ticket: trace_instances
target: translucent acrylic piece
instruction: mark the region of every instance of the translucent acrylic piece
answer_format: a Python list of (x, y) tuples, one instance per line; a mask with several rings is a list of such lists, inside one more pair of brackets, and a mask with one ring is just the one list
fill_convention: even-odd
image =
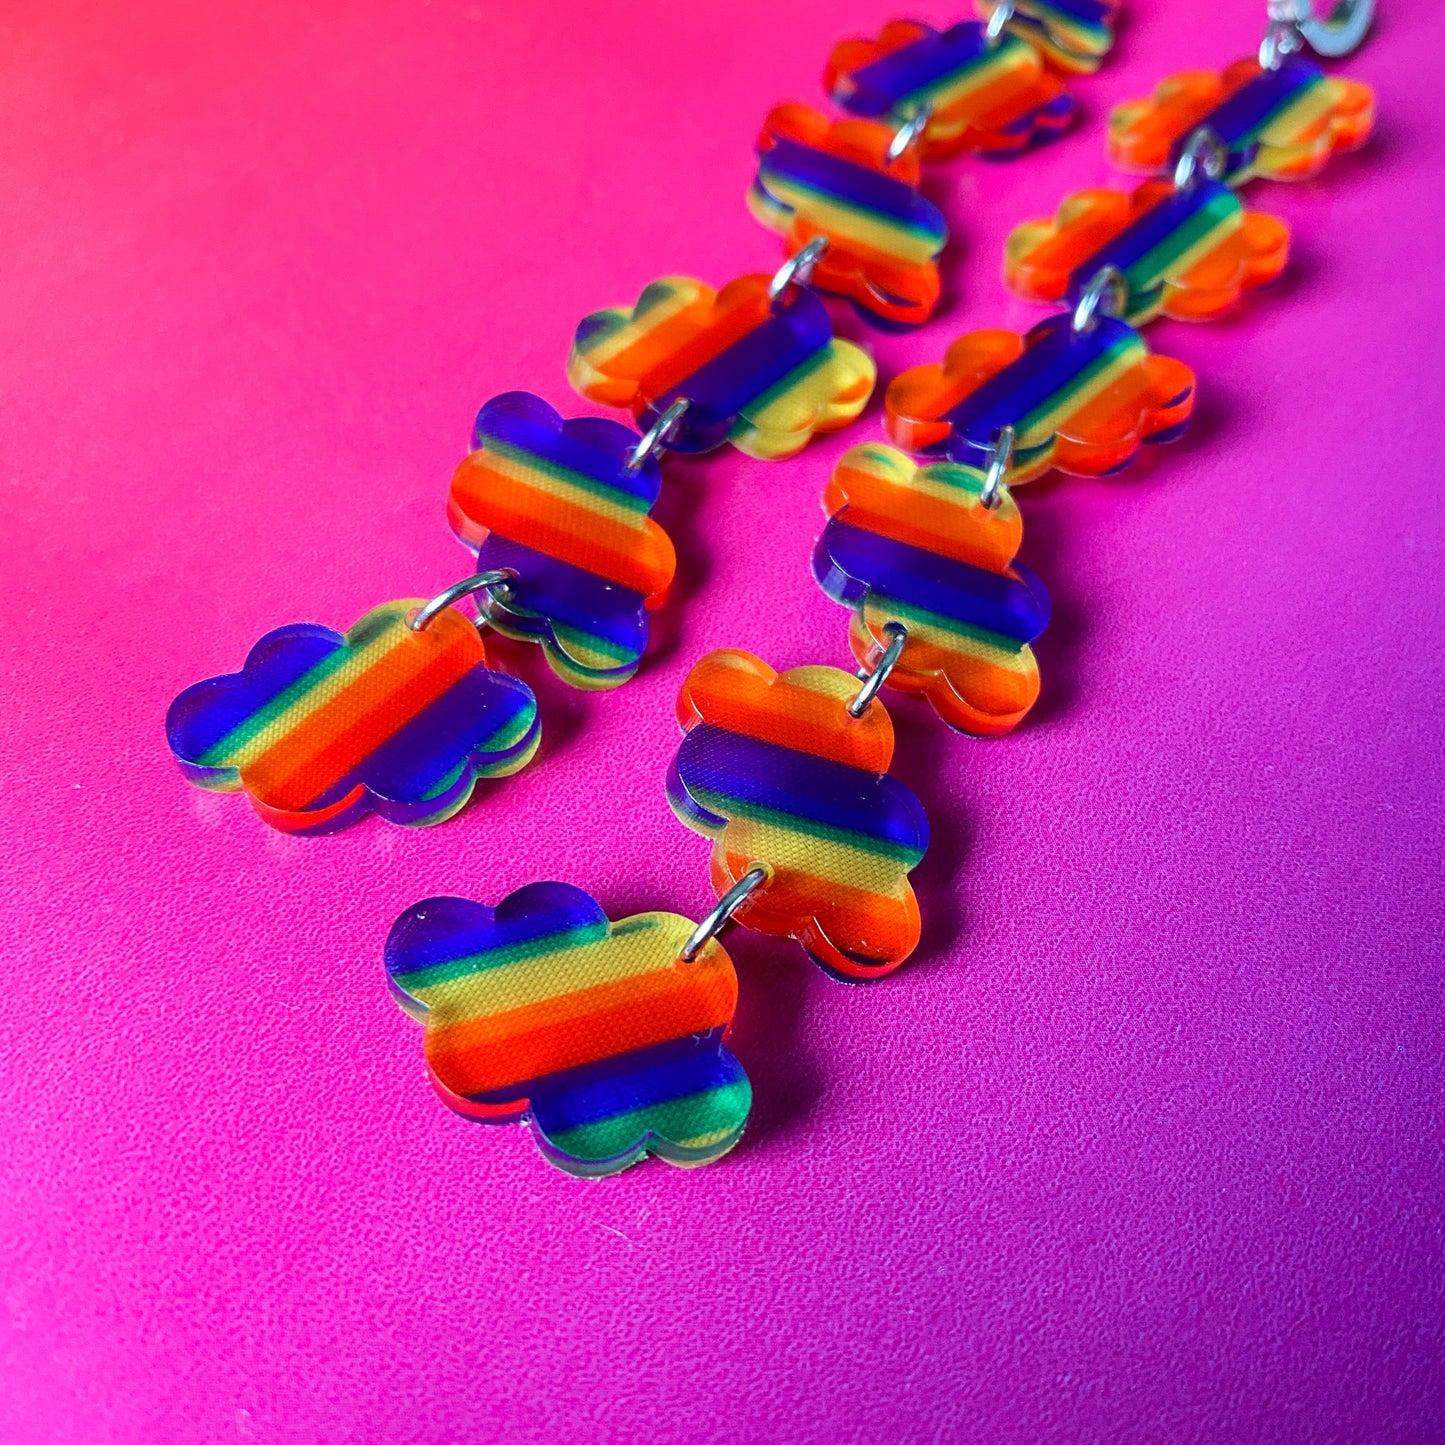
[(1070, 195), (1052, 220), (1028, 221), (1014, 230), (1005, 247), (1005, 280), (1010, 289), (1027, 299), (1076, 306), (1094, 277), (1105, 267), (1114, 267), (1124, 278), (1128, 296), (1121, 318), (1136, 328), (1161, 315), (1183, 320), (1205, 320), (1217, 316), (1236, 303), (1243, 292), (1275, 280), (1288, 261), (1289, 227), (1275, 217), (1245, 211), (1230, 187), (1199, 175), (1183, 189), (1163, 180), (1146, 182), (1129, 195), (1104, 188)]
[(806, 106), (785, 103), (769, 113), (758, 143), (759, 167), (747, 200), (755, 218), (784, 237), (791, 256), (821, 235), (829, 242), (810, 280), (816, 289), (846, 297), (866, 316), (885, 325), (918, 325), (930, 318), (941, 286), (936, 260), (947, 239), (947, 223), (941, 212), (918, 192), (922, 166), (914, 148), (890, 161), (888, 154), (895, 129), (875, 122), (851, 120), (834, 123)]
[[(1014, 0), (1011, 16), (1005, 27), (1006, 31), (1036, 48), (1047, 61), (1066, 73), (1085, 74), (1096, 72), (1114, 44), (1114, 24), (1119, 8), (1117, 0)], [(980, 0), (979, 11), (987, 21), (998, 7), (996, 0)]]
[(648, 638), (648, 612), (664, 601), (675, 570), (675, 550), (665, 531), (648, 515), (660, 492), (661, 470), (653, 457), (632, 469), (626, 464), (640, 437), (622, 424), (598, 418), (564, 419), (544, 401), (525, 392), (512, 392), (487, 401), (476, 419), (472, 453), (456, 470), (449, 493), (448, 517), (459, 538), (477, 550), (477, 570), (511, 569), (516, 575), (507, 586), (478, 594), (480, 610), (491, 624), (508, 636), (541, 643), (552, 669), (573, 685), (589, 689), (614, 688), (635, 675)]
[(943, 158), (966, 150), (997, 157), (1014, 154), (1063, 132), (1072, 121), (1076, 104), (1056, 77), (1046, 72), (1037, 50), (1007, 32), (991, 44), (982, 25), (972, 21), (959, 23), (942, 32), (920, 21), (896, 20), (886, 24), (875, 40), (848, 39), (835, 46), (823, 81), (833, 102), (855, 115), (901, 125), (926, 106), (932, 109), (920, 143), (925, 159)]
[(724, 1043), (737, 1003), (737, 980), (729, 956), (714, 939), (689, 964), (679, 956), (695, 925), (681, 916), (656, 911), (611, 922), (589, 893), (563, 882), (538, 882), (512, 892), (494, 909), (459, 897), (432, 897), (409, 908), (393, 925), (384, 948), (388, 981), (401, 1007), (425, 1023), (425, 1060), (437, 1093), (455, 1112), (483, 1122), (528, 1121), (540, 1150), (552, 1163), (575, 1175), (613, 1175), (650, 1153), (680, 1166), (716, 1160), (738, 1141), (751, 1107), (751, 1086), (743, 1069)]
[(769, 275), (749, 275), (733, 281), (720, 292), (689, 278), (669, 278), (649, 284), (634, 307), (610, 309), (586, 317), (577, 329), (568, 365), (569, 380), (580, 394), (595, 402), (629, 409), (645, 431), (677, 400), (685, 397), (689, 406), (667, 442), (669, 449), (689, 453), (707, 452), (727, 440), (749, 455), (770, 460), (799, 452), (816, 433), (840, 429), (858, 416), (870, 397), (877, 374), (873, 362), (859, 347), (835, 337), (824, 303), (804, 287), (792, 286), (775, 302), (768, 296)]
[(973, 331), (950, 346), (943, 363), (916, 367), (897, 376), (885, 395), (885, 423), (892, 440), (910, 452), (941, 455), (975, 468), (986, 468), (1004, 428), (1014, 427), (1016, 441), (1004, 478), (1008, 484), (1024, 484), (1052, 468), (1079, 475), (1106, 475), (1120, 470), (1136, 456), (1142, 443), (1172, 442), (1183, 433), (1193, 408), (1195, 381), (1190, 369), (1174, 359), (1151, 354), (1138, 333), (1124, 322), (1099, 314), (1085, 331), (1076, 332), (1068, 314), (1046, 319), (1023, 336), (1004, 330)]
[(849, 640), (860, 665), (875, 668), (892, 640), (891, 626), (903, 624), (908, 639), (884, 686), (925, 695), (940, 717), (952, 727), (977, 736), (1003, 735), (1019, 723), (1037, 699), (1041, 682), (1031, 645), (1049, 623), (1050, 603), (1042, 582), (1015, 557), (1023, 536), (1020, 511), (1005, 487), (993, 508), (984, 505), (985, 473), (948, 461), (919, 467), (903, 453), (876, 443), (851, 448), (839, 461), (823, 497), (828, 524), (814, 551), (814, 574), (827, 595), (854, 608)]
[(685, 735), (669, 773), (667, 791), (674, 812), (689, 829), (712, 839), (711, 881), (719, 897), (753, 867), (765, 866), (771, 878), (733, 917), (762, 934), (796, 938), (819, 964), (844, 978), (871, 979), (894, 970), (917, 945), (921, 921), (908, 874), (925, 854), (929, 834), (925, 810), (909, 788), (886, 774), (893, 754), (893, 727), (884, 706), (875, 699), (857, 720), (847, 711), (861, 684), (851, 674), (829, 667), (802, 667), (780, 674), (748, 652), (728, 649), (711, 653), (691, 669), (676, 707)]
[(477, 779), (508, 776), (526, 766), (536, 751), (540, 733), (535, 697), (521, 680), (490, 670), (475, 624), (454, 609), (443, 610), (420, 632), (406, 624), (421, 602), (401, 599), (373, 610), (343, 635), (316, 624), (293, 624), (270, 632), (253, 647), (241, 673), (208, 679), (185, 690), (170, 707), (166, 721), (167, 739), (186, 776), (199, 787), (216, 792), (245, 791), (261, 819), (285, 833), (318, 834), (337, 831), (374, 810), (392, 822), (416, 826), (437, 823), (455, 814), (470, 797)]
[(1370, 88), (1351, 80), (1327, 75), (1309, 59), (1297, 55), (1286, 57), (1277, 70), (1262, 69), (1255, 59), (1240, 59), (1221, 74), (1188, 71), (1165, 80), (1149, 99), (1129, 102), (1113, 110), (1109, 120), (1109, 156), (1120, 168), (1148, 174), (1172, 171), (1192, 131), (1207, 126), (1227, 151), (1225, 181), (1235, 187), (1256, 176), (1287, 180), (1301, 179), (1319, 173), (1333, 153), (1357, 148), (1368, 138), (1373, 124), (1373, 96)]

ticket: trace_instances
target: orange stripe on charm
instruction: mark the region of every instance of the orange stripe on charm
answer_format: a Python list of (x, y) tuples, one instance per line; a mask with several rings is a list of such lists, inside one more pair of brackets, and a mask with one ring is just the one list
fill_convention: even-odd
[(264, 795), (272, 808), (299, 809), (320, 797), (357, 767), (377, 747), (381, 721), (391, 715), (400, 724), (414, 717), (476, 665), (475, 643), (444, 620), (451, 615), (469, 633), (472, 626), (459, 614), (442, 614), (424, 632), (405, 631), (395, 646), (324, 707), (309, 716), (295, 731), (281, 738), (245, 769), (247, 788)]
[[(664, 395), (761, 325), (769, 316), (767, 296), (768, 276), (743, 276), (730, 283), (717, 295), (716, 308), (704, 327), (690, 320), (691, 333), (680, 340), (675, 339), (681, 329), (672, 324), (655, 334), (659, 344), (666, 343), (667, 348), (646, 370), (639, 384), (639, 394), (654, 398)], [(620, 358), (611, 366), (620, 369), (629, 363)]]
[(704, 720), (717, 727), (875, 773), (887, 772), (895, 741), (891, 720), (883, 708), (870, 708), (861, 719), (850, 719), (846, 709), (855, 689), (849, 676), (834, 669), (804, 668), (793, 671), (827, 686), (836, 696), (836, 708), (820, 706), (819, 689), (800, 685), (792, 676), (758, 672), (760, 661), (742, 650), (722, 649), (708, 655), (690, 672), (678, 701), (678, 719), (685, 731)]
[(703, 1033), (730, 1020), (736, 1000), (736, 976), (701, 974), (685, 965), (650, 972), (567, 994), (508, 1013), (493, 1015), (427, 1034), (426, 1046), (428, 1065), (457, 1094), (486, 1093), (692, 1033)]
[(667, 588), (676, 562), (670, 539), (650, 516), (641, 518), (640, 524), (624, 524), (491, 467), (489, 453), (479, 450), (460, 464), (452, 483), (453, 526), (461, 533), (458, 515), (471, 524), (466, 540), (479, 544), (490, 530), (647, 597)]

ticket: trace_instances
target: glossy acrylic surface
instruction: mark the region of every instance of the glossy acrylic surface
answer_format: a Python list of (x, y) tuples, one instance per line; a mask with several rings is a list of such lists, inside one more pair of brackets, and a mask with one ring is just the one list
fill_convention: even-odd
[(1148, 174), (1172, 169), (1189, 134), (1198, 126), (1208, 126), (1225, 146), (1228, 156), (1225, 180), (1236, 186), (1256, 176), (1285, 180), (1303, 179), (1319, 172), (1334, 153), (1359, 147), (1373, 128), (1374, 96), (1367, 86), (1344, 77), (1326, 74), (1313, 62), (1297, 54), (1286, 58), (1277, 70), (1263, 70), (1254, 59), (1241, 59), (1220, 74), (1186, 71), (1161, 83), (1150, 98), (1120, 105), (1109, 115), (1109, 159), (1124, 169)]
[[(1059, 69), (1069, 73), (1092, 73), (1098, 69), (1115, 42), (1113, 26), (1119, 8), (1117, 0), (1012, 0), (1012, 14), (1005, 29), (1040, 51), (1044, 58)], [(978, 10), (987, 20), (997, 7), (994, 0), (982, 0)]]
[(885, 397), (885, 422), (891, 438), (908, 451), (942, 455), (974, 467), (986, 467), (1003, 427), (1015, 427), (1017, 444), (1004, 480), (1015, 484), (1029, 481), (1051, 468), (1080, 475), (1106, 475), (1124, 468), (1145, 442), (1163, 443), (1181, 436), (1194, 406), (1194, 376), (1180, 361), (1151, 354), (1139, 334), (1123, 322), (1100, 314), (1083, 333), (1073, 331), (1071, 314), (1044, 320), (1024, 335), (1002, 330), (969, 333), (949, 347), (943, 363), (915, 367), (894, 378)]
[(469, 619), (452, 607), (441, 612), (420, 632), (406, 625), (420, 600), (401, 600), (374, 609), (343, 635), (316, 624), (293, 624), (270, 632), (253, 647), (241, 673), (207, 679), (181, 692), (169, 709), (165, 723), (169, 744), (189, 780), (210, 792), (245, 791), (262, 819), (284, 832), (314, 834), (336, 831), (375, 811), (391, 821), (417, 826), (440, 822), (461, 809), (479, 778), (505, 777), (527, 765), (541, 734), (535, 697), (524, 682), (489, 669), (481, 637)]
[(942, 158), (967, 150), (990, 156), (1007, 156), (1060, 133), (1070, 125), (1076, 105), (1057, 78), (1047, 73), (1037, 50), (1007, 33), (995, 44), (987, 42), (982, 24), (967, 20), (940, 31), (920, 21), (894, 20), (883, 27), (876, 39), (848, 39), (834, 47), (823, 82), (833, 101), (852, 114), (900, 125), (926, 104), (933, 109), (921, 142), (924, 158)]
[(630, 409), (642, 429), (650, 427), (680, 397), (690, 405), (667, 445), (679, 452), (703, 452), (728, 441), (749, 455), (766, 459), (787, 457), (802, 449), (815, 433), (840, 429), (858, 416), (871, 394), (876, 376), (873, 362), (857, 345), (833, 337), (831, 320), (822, 302), (805, 288), (792, 286), (775, 304), (768, 296), (769, 275), (746, 275), (718, 291), (689, 278), (667, 278), (648, 285), (633, 308), (617, 308), (588, 315), (576, 329), (567, 372), (576, 391), (592, 401)]
[(747, 200), (754, 217), (784, 237), (790, 256), (821, 235), (829, 242), (808, 284), (851, 300), (865, 316), (886, 323), (917, 325), (929, 319), (941, 288), (936, 260), (948, 237), (947, 223), (941, 212), (919, 192), (921, 169), (916, 146), (890, 162), (887, 153), (896, 131), (891, 126), (856, 119), (833, 123), (807, 106), (791, 103), (776, 107), (767, 118), (758, 142), (759, 166)]
[(1040, 694), (1039, 670), (1031, 645), (1047, 626), (1050, 608), (1047, 592), (1037, 576), (1015, 560), (1023, 530), (1019, 508), (1005, 487), (995, 508), (983, 506), (984, 473), (949, 461), (919, 467), (905, 454), (875, 443), (851, 448), (840, 460), (824, 493), (823, 506), (829, 520), (814, 552), (814, 575), (829, 596), (854, 608), (849, 641), (861, 666), (874, 668), (891, 641), (890, 624), (906, 626), (907, 642), (884, 686), (923, 694), (949, 725), (971, 734), (993, 736), (1013, 729)]
[(675, 914), (653, 912), (612, 922), (587, 892), (565, 883), (539, 881), (509, 894), (495, 909), (458, 897), (430, 898), (406, 910), (392, 927), (384, 949), (388, 981), (401, 1008), (424, 1022), (426, 1066), (439, 1096), (457, 1112), (483, 1122), (509, 1122), (526, 1116), (543, 1155), (569, 1173), (591, 1175), (613, 1174), (651, 1153), (681, 1166), (717, 1159), (737, 1142), (750, 1110), (751, 1088), (742, 1067), (723, 1043), (737, 1003), (737, 981), (729, 956), (714, 939), (689, 964), (679, 956), (695, 924)]
[(490, 624), (508, 636), (540, 642), (554, 671), (574, 685), (591, 689), (615, 687), (634, 675), (648, 639), (648, 611), (663, 603), (677, 565), (672, 542), (650, 515), (661, 488), (661, 470), (655, 457), (632, 469), (626, 464), (639, 435), (617, 422), (596, 418), (563, 419), (547, 402), (522, 391), (491, 398), (476, 417), (472, 452), (455, 471), (448, 497), (448, 518), (460, 538), (477, 552), (477, 571), (511, 569), (516, 575), (506, 588), (478, 593), (479, 608)]
[(1123, 276), (1128, 297), (1120, 318), (1137, 327), (1162, 314), (1180, 320), (1209, 320), (1230, 308), (1244, 292), (1276, 279), (1288, 261), (1289, 229), (1285, 223), (1264, 213), (1246, 212), (1230, 187), (1199, 175), (1182, 190), (1168, 180), (1146, 182), (1130, 194), (1104, 189), (1081, 192), (1067, 198), (1052, 219), (1024, 222), (1009, 235), (1005, 252), (1005, 283), (1017, 294), (1033, 301), (1065, 303), (1072, 310), (1100, 270), (1110, 265)]
[(821, 965), (846, 978), (865, 979), (887, 974), (907, 957), (919, 940), (920, 913), (907, 875), (922, 859), (928, 844), (928, 822), (922, 806), (906, 785), (887, 775), (893, 752), (893, 724), (876, 698), (857, 720), (846, 709), (860, 688), (857, 679), (836, 668), (807, 666), (779, 674), (751, 653), (726, 648), (709, 654), (692, 668), (679, 695), (677, 711), (685, 736), (667, 776), (668, 799), (680, 822), (714, 841), (710, 863), (712, 884), (719, 896), (758, 864), (770, 870), (770, 880), (733, 916), (758, 932), (796, 938)]

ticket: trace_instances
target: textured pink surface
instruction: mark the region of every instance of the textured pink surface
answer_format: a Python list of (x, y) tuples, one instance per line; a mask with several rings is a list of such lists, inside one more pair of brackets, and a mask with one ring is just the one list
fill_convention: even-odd
[[(920, 703), (899, 703), (900, 773), (929, 803), (937, 841), (916, 877), (926, 920), (921, 956), (875, 988), (833, 985), (786, 944), (733, 934), (743, 993), (735, 1047), (757, 1085), (755, 1123), (728, 1162), (691, 1175), (653, 1164), (599, 1185), (554, 1174), (521, 1131), (471, 1127), (436, 1102), (422, 1074), (420, 1032), (386, 996), (379, 947), (395, 913), (430, 890), (494, 899), (541, 875), (585, 884), (613, 911), (707, 908), (703, 844), (671, 819), (661, 789), (676, 685), (705, 648), (745, 644), (776, 665), (846, 661), (845, 616), (808, 578), (822, 480), (843, 446), (878, 435), (877, 403), (853, 431), (775, 467), (724, 454), (673, 469), (661, 510), (687, 570), (644, 674), (613, 696), (571, 694), (524, 648), (499, 649), (539, 690), (547, 724), (539, 763), (445, 827), (413, 834), (371, 821), (336, 839), (291, 841), (262, 828), (243, 801), (192, 792), (166, 757), (160, 721), (182, 685), (236, 665), (261, 631), (300, 618), (344, 625), (381, 600), (433, 591), (462, 572), (441, 504), (479, 402), (520, 385), (574, 410), (561, 367), (575, 319), (671, 271), (720, 281), (778, 256), (742, 205), (755, 126), (777, 98), (811, 100), (831, 40), (887, 19), (877, 0), (664, 4), (111, 4), (23, 0), (0, 16), (5, 283), (0, 289), (5, 994), (0, 1009), (0, 1441), (339, 1441), (1418, 1440), (1445, 1438), (1441, 1375), (1441, 562), (1439, 8), (1385, 1), (1384, 25), (1349, 70), (1380, 87), (1379, 142), (1308, 186), (1250, 191), (1298, 227), (1290, 278), (1226, 324), (1151, 333), (1202, 377), (1191, 436), (1124, 480), (1031, 487), (1024, 554), (1055, 593), (1040, 711), (1014, 738), (984, 745), (944, 733)], [(1114, 65), (1080, 85), (1088, 115), (1066, 142), (1012, 165), (951, 164), (932, 187), (957, 229), (950, 308), (921, 334), (872, 340), (884, 374), (932, 357), (965, 325), (1030, 323), (997, 281), (1002, 236), (1076, 187), (1104, 182), (1103, 111), (1176, 68), (1226, 63), (1256, 42), (1262, 5), (1136, 3)]]

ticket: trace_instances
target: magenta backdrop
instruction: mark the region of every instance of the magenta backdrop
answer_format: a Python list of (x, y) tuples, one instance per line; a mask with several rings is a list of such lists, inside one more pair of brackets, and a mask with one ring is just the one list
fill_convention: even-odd
[[(419, 1033), (382, 986), (380, 942), (398, 910), (435, 890), (488, 900), (541, 876), (585, 884), (613, 912), (707, 909), (706, 845), (677, 826), (662, 796), (675, 692), (691, 660), (719, 644), (752, 647), (777, 666), (846, 661), (845, 617), (808, 576), (822, 480), (844, 446), (879, 435), (877, 403), (854, 429), (780, 465), (724, 454), (671, 467), (660, 518), (676, 537), (683, 575), (642, 676), (611, 696), (569, 692), (523, 647), (496, 650), (539, 691), (547, 731), (537, 764), (443, 827), (413, 833), (372, 820), (335, 839), (292, 841), (263, 828), (243, 801), (188, 789), (164, 750), (162, 714), (181, 686), (235, 666), (262, 631), (293, 619), (345, 625), (382, 599), (432, 592), (463, 571), (441, 500), (481, 400), (519, 386), (577, 413), (562, 367), (574, 321), (670, 272), (721, 281), (779, 258), (742, 204), (756, 125), (776, 98), (814, 100), (829, 43), (889, 18), (883, 0), (313, 5), (20, 0), (0, 18), (5, 283), (0, 288), (4, 656), (3, 923), (10, 983), (0, 1004), (0, 1439), (5, 1442), (1272, 1441), (1442, 1439), (1442, 859), (1440, 390), (1440, 9), (1399, 1), (1349, 70), (1379, 87), (1379, 139), (1311, 184), (1250, 189), (1297, 228), (1289, 279), (1221, 325), (1154, 327), (1153, 343), (1198, 369), (1200, 405), (1190, 436), (1123, 479), (1030, 487), (1025, 555), (1054, 591), (1057, 618), (1040, 647), (1046, 698), (1014, 738), (983, 744), (948, 733), (914, 701), (898, 702), (899, 773), (928, 803), (936, 840), (916, 879), (926, 924), (920, 954), (881, 986), (837, 986), (788, 945), (733, 932), (742, 996), (734, 1044), (757, 1088), (754, 1122), (727, 1162), (690, 1174), (654, 1162), (600, 1184), (551, 1171), (522, 1129), (475, 1128), (441, 1107), (424, 1079)], [(885, 375), (938, 354), (965, 326), (1030, 323), (997, 279), (1004, 233), (1076, 188), (1106, 182), (1104, 112), (1176, 68), (1225, 64), (1258, 40), (1257, 0), (1138, 4), (1071, 138), (1014, 164), (951, 163), (930, 184), (955, 226), (945, 315), (913, 336), (869, 338)]]

